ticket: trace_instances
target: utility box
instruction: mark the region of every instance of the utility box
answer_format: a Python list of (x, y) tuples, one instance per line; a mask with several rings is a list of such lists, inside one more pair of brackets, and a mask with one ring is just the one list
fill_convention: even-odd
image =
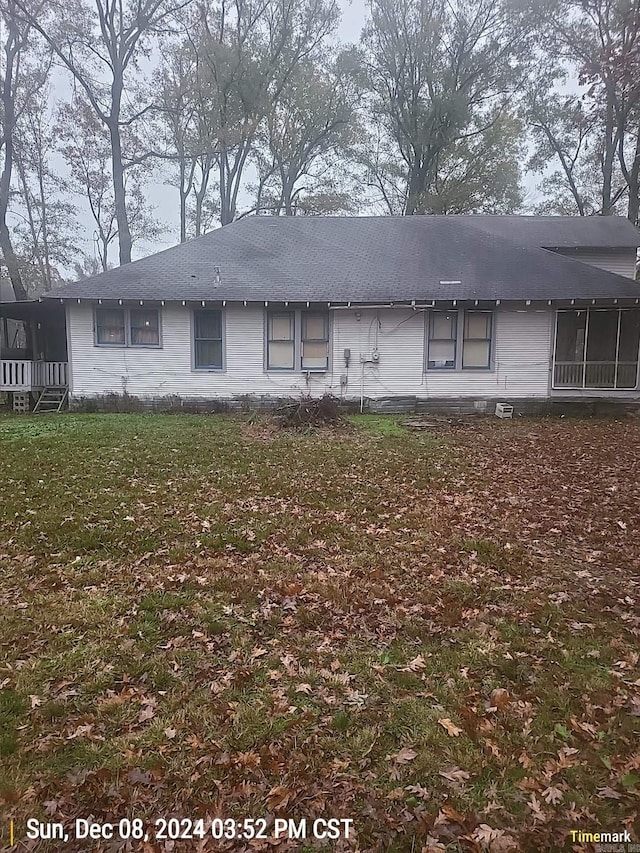
[(505, 403), (496, 403), (495, 415), (500, 418), (505, 418), (512, 419), (514, 410), (512, 405)]

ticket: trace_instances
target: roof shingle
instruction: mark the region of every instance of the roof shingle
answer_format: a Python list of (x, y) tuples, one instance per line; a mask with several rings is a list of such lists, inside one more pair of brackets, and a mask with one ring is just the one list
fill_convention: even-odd
[(636, 282), (556, 254), (542, 247), (632, 248), (640, 244), (638, 232), (626, 219), (607, 217), (416, 216), (410, 217), (249, 217), (162, 252), (46, 294), (60, 298), (178, 300), (378, 302), (439, 299), (522, 300), (611, 297), (628, 298), (640, 295), (640, 286)]

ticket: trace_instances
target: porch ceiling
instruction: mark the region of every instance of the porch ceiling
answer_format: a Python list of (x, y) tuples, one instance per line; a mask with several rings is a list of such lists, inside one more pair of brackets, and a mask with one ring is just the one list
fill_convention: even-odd
[(63, 305), (52, 301), (47, 301), (31, 300), (33, 301), (13, 302), (8, 302), (0, 303), (0, 317), (6, 317), (11, 319), (40, 322), (45, 321), (49, 325), (59, 322), (64, 324), (65, 314), (65, 310)]

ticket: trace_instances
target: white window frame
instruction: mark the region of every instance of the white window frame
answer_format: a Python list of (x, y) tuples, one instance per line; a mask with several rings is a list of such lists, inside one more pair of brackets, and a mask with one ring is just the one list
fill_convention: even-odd
[[(107, 305), (94, 306), (93, 317), (94, 347), (123, 348), (146, 349), (159, 349), (163, 347), (162, 334), (162, 314), (161, 309), (156, 307), (136, 306), (127, 307), (118, 305), (113, 306)], [(155, 312), (157, 317), (158, 343), (132, 343), (131, 313), (136, 311)], [(124, 325), (124, 342), (99, 341), (98, 336), (98, 317), (100, 311), (117, 311), (122, 312)]]

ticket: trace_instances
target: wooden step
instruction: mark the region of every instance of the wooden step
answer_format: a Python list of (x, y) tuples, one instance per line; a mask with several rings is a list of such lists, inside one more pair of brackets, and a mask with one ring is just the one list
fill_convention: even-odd
[(33, 410), (34, 413), (57, 413), (61, 411), (67, 399), (68, 389), (64, 388), (48, 386), (42, 390)]

